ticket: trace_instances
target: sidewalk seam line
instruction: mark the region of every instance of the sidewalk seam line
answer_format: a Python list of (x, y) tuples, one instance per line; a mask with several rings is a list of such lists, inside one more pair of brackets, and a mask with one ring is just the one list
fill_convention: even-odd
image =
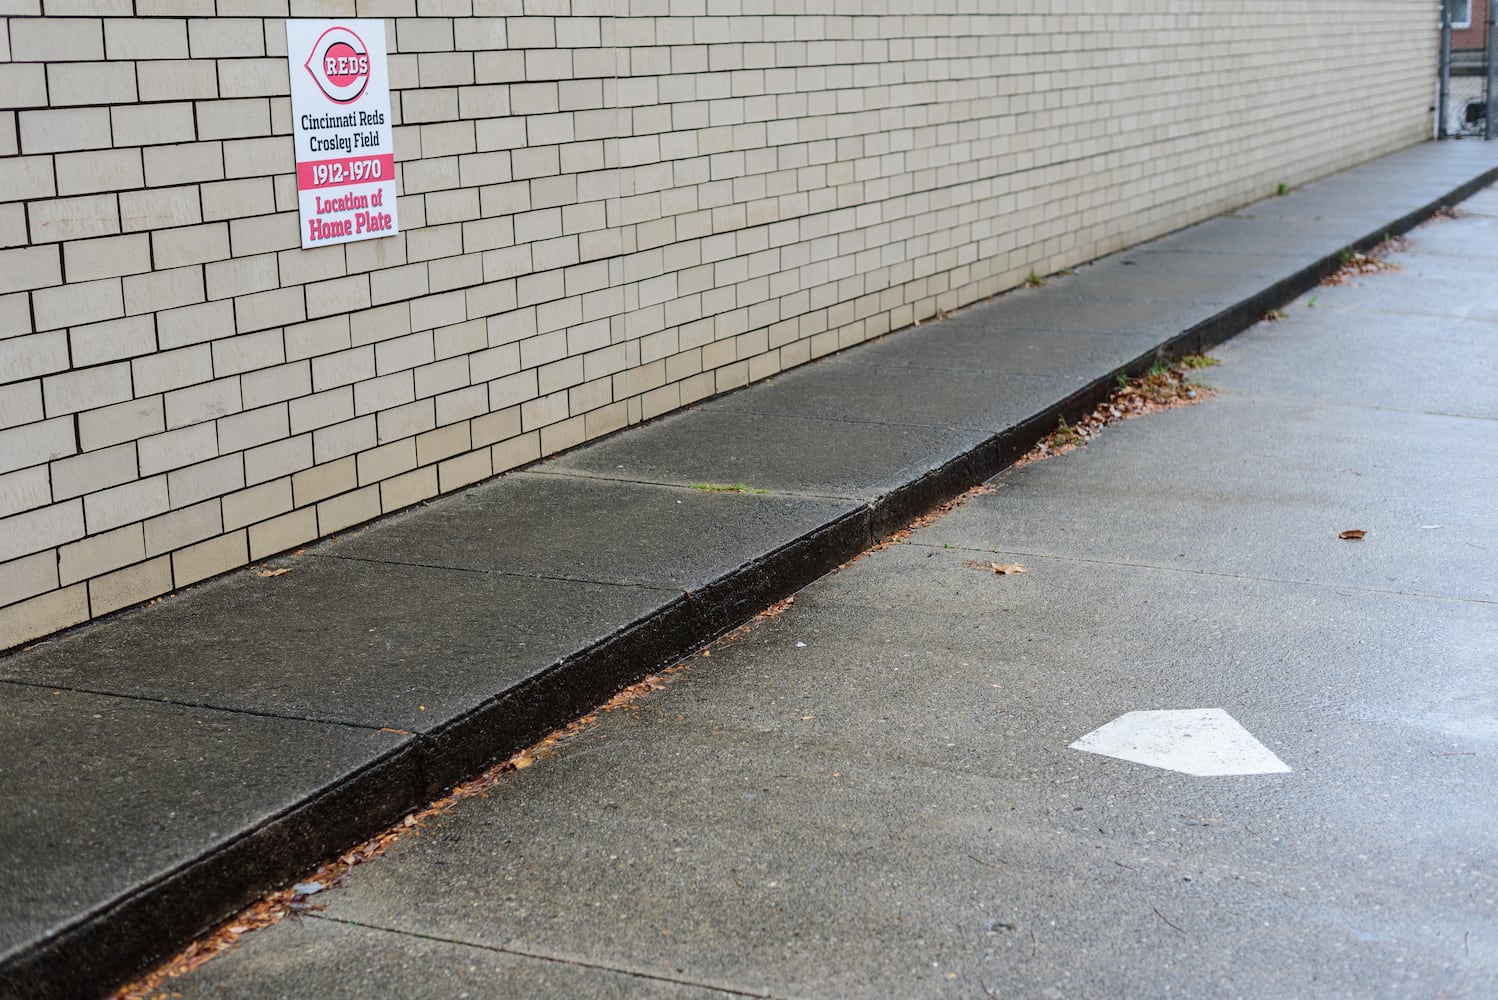
[(231, 708), (208, 703), (192, 702), (156, 696), (99, 690), (68, 684), (44, 684), (17, 678), (0, 678), (0, 684), (39, 690), (65, 691), (99, 697), (193, 709), (285, 721), (335, 726), (367, 732), (382, 732), (382, 727), (373, 724), (356, 722), (338, 719), (297, 716), (244, 708)]
[[(608, 476), (576, 470), (552, 470), (537, 468), (527, 468), (521, 471), (529, 475), (542, 475), (560, 478), (576, 478), (609, 483), (616, 482), (647, 486), (654, 486), (692, 491), (692, 485), (677, 482)], [(827, 500), (851, 503), (861, 506), (869, 506), (881, 498), (849, 495), (806, 493), (790, 490), (774, 490), (771, 495), (788, 496), (816, 500)]]
[(690, 593), (686, 588), (669, 586), (664, 584), (635, 581), (601, 580), (594, 578), (519, 572), (514, 570), (490, 569), (419, 562), (407, 562), (391, 558), (380, 558), (334, 552), (307, 552), (308, 557), (407, 568), (509, 578), (632, 588), (670, 594)]
[(332, 916), (325, 913), (310, 913), (305, 915), (324, 922), (478, 950), (552, 963), (707, 990), (732, 996), (751, 997), (757, 1000), (776, 1000), (775, 995), (703, 983), (689, 979), (682, 979), (595, 962), (591, 962), (532, 952), (501, 945), (488, 944)]
[(1232, 386), (1215, 385), (1218, 391), (1235, 399), (1275, 401), (1309, 404), (1328, 409), (1343, 409), (1407, 415), (1419, 415), (1447, 419), (1488, 423), (1498, 420), (1498, 416), (1483, 416), (1434, 410), (1414, 409), (1326, 399), (1317, 399), (1310, 397), (1240, 389)]
[(1416, 591), (1395, 591), (1348, 584), (1293, 580), (1274, 577), (1217, 572), (1189, 567), (1175, 567), (1035, 552), (1016, 549), (937, 545), (932, 543), (907, 540), (899, 543), (942, 551), (972, 552), (996, 555), (1012, 555), (1074, 563), (1175, 573), (1225, 579), (1309, 587), (1334, 591), (1349, 590), (1367, 594), (1479, 605), (1498, 605), (1498, 599), (1488, 599), (1432, 594)]

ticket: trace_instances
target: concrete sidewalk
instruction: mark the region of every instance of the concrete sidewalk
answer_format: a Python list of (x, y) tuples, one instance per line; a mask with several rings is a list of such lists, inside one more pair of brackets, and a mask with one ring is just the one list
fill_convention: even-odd
[[(1000, 470), (1062, 416), (1075, 417), (1158, 354), (1199, 350), (1229, 337), (1336, 268), (1339, 252), (1400, 231), (1498, 176), (1498, 150), (1474, 142), (1421, 146), (1115, 256), (1037, 289), (1017, 291), (943, 322), (898, 334), (336, 539), (272, 564), (291, 572), (263, 577), (251, 569), (0, 660), (0, 708), (12, 722), (0, 736), (0, 792), (11, 805), (0, 822), (0, 997), (78, 996), (101, 991), (275, 884), (385, 826), (491, 760), (525, 746), (635, 678), (668, 664), (845, 560), (925, 509)], [(745, 484), (750, 493), (707, 492), (700, 484)]]
[[(1212, 399), (1110, 427), (1082, 450), (1001, 473), (984, 492), (797, 593), (794, 604), (713, 644), (649, 695), (599, 717), (474, 796), (424, 818), (417, 829), (313, 899), (317, 909), (244, 937), (238, 949), (160, 987), (187, 1000), (524, 998), (1076, 998), (1490, 999), (1498, 995), (1498, 675), (1498, 517), (1498, 187), (1464, 202), (1459, 219), (1431, 221), (1389, 258), (1399, 269), (1313, 290), (1213, 352)], [(1123, 722), (1131, 738), (1107, 744), (1099, 733)], [(989, 566), (1018, 563), (1027, 572), (996, 575)]]

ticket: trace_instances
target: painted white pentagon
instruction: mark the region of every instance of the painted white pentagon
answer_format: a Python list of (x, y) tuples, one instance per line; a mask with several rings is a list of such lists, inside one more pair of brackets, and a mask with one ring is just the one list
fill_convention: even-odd
[(1123, 715), (1072, 743), (1069, 748), (1196, 776), (1247, 775), (1290, 772), (1290, 768), (1221, 708), (1182, 710), (1134, 711)]

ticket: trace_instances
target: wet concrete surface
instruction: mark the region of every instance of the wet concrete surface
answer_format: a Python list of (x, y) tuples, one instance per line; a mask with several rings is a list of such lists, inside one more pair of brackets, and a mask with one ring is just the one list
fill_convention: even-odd
[[(774, 493), (733, 482), (704, 481), (677, 487), (576, 477), (516, 473), (472, 489), (443, 504), (377, 524), (318, 549), (320, 556), (617, 584), (693, 591), (782, 544), (787, 528), (808, 532), (854, 510), (855, 502)], [(564, 535), (553, 530), (558, 521), (571, 526)]]
[[(8, 951), (126, 897), (141, 883), (165, 877), (179, 866), (184, 849), (206, 854), (283, 811), (287, 794), (309, 797), (366, 765), (370, 757), (397, 750), (406, 740), (400, 735), (300, 720), (245, 716), (219, 710), (0, 682), (0, 762), (0, 797), (9, 813), (0, 858), (0, 884), (6, 885), (5, 919), (0, 921), (0, 952)], [(31, 755), (31, 747), (52, 741), (57, 749), (41, 758)], [(53, 791), (49, 796), (27, 793), (38, 784)], [(8, 762), (29, 761), (24, 772)], [(242, 751), (248, 742), (256, 751), (247, 757)]]
[[(266, 715), (419, 732), (454, 719), (488, 698), (542, 672), (561, 659), (679, 598), (679, 591), (343, 559), (301, 559), (291, 573), (269, 579), (246, 573), (210, 583), (187, 599), (168, 602), (111, 623), (110, 629), (62, 638), (34, 649), (26, 658), (0, 663), (0, 679)], [(247, 736), (246, 755), (258, 756), (254, 739)]]
[[(790, 997), (1087, 997), (1230, 996), (1486, 998), (1498, 995), (1498, 677), (1498, 522), (1491, 358), (1498, 326), (1476, 318), (1498, 308), (1498, 242), (1468, 236), (1498, 220), (1498, 199), (1488, 192), (1465, 205), (1466, 217), (1417, 229), (1400, 268), (1335, 290), (1335, 309), (1303, 299), (1214, 352), (1224, 363), (1200, 374), (1221, 392), (1210, 402), (1116, 425), (1082, 451), (1001, 474), (992, 492), (803, 590), (791, 608), (699, 656), (663, 690), (599, 721), (533, 765), (442, 816), (322, 897), (322, 912), (260, 932), (249, 945), (171, 984), (186, 997), (366, 996), (377, 965), (391, 994), (449, 983), (478, 994), (675, 996), (669, 990)], [(1127, 711), (1222, 707), (1291, 768), (1284, 774), (1195, 777), (1068, 749), (1069, 743)], [(1394, 307), (1414, 300), (1440, 257), (1464, 261), (1447, 299), (1417, 317)], [(1021, 563), (1027, 572), (997, 577), (981, 564)], [(1353, 526), (1369, 531), (1361, 542), (1336, 537)]]

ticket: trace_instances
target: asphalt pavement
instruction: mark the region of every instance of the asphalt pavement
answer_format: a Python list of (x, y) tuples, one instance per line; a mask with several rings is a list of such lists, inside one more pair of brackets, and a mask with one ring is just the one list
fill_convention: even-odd
[[(1222, 364), (1199, 373), (1218, 393), (1203, 403), (1121, 423), (1075, 453), (1009, 470), (948, 515), (804, 588), (790, 607), (693, 656), (665, 687), (595, 723), (480, 797), (464, 801), (315, 899), (325, 908), (248, 936), (241, 948), (169, 985), (184, 997), (1354, 997), (1498, 997), (1498, 280), (1498, 189), (1414, 231), (1392, 270), (1313, 290), (1213, 352)], [(851, 379), (899, 363), (888, 346), (834, 362)], [(1111, 746), (1106, 727), (1123, 717), (1137, 725)], [(945, 332), (953, 352), (965, 335), (960, 323)], [(628, 441), (591, 465), (604, 470)], [(1130, 267), (1128, 253), (1096, 270)]]
[[(0, 658), (0, 999), (97, 996), (226, 917), (639, 680), (690, 655), (697, 665), (635, 714), (618, 713), (478, 806), (470, 805), (328, 895), (322, 916), (279, 926), (181, 986), (262, 995), (497, 992), (572, 995), (708, 989), (784, 995), (979, 995), (986, 989), (1108, 993), (1120, 968), (1143, 995), (1194, 976), (1301, 975), (1324, 946), (1328, 980), (1364, 990), (1376, 973), (1442, 974), (1477, 997), (1492, 928), (1466, 919), (1491, 898), (1482, 850), (1493, 704), (1472, 693), (1491, 659), (1492, 353), (1494, 219), (1478, 214), (1423, 229), (1405, 271), (1317, 294), (1224, 350), (1212, 403), (1121, 428), (1084, 453), (1021, 470), (938, 525), (808, 589), (790, 612), (709, 658), (695, 652), (950, 497), (1004, 469), (1047, 430), (1090, 409), (1123, 375), (1236, 335), (1337, 268), (1341, 255), (1404, 229), (1498, 177), (1498, 143), (1426, 143), (778, 377)], [(1067, 748), (1128, 711), (1211, 709), (1190, 736), (1239, 736), (1197, 756), (1213, 767), (1278, 754), (1279, 772), (1195, 780)], [(1390, 923), (1394, 900), (1348, 888), (1354, 860), (1402, 891), (1419, 882), (1414, 937)], [(1002, 577), (963, 565), (1008, 552), (1030, 571)], [(1406, 948), (1406, 966), (1363, 961), (1386, 936)], [(1251, 932), (1282, 943), (1283, 961), (1236, 948)]]

